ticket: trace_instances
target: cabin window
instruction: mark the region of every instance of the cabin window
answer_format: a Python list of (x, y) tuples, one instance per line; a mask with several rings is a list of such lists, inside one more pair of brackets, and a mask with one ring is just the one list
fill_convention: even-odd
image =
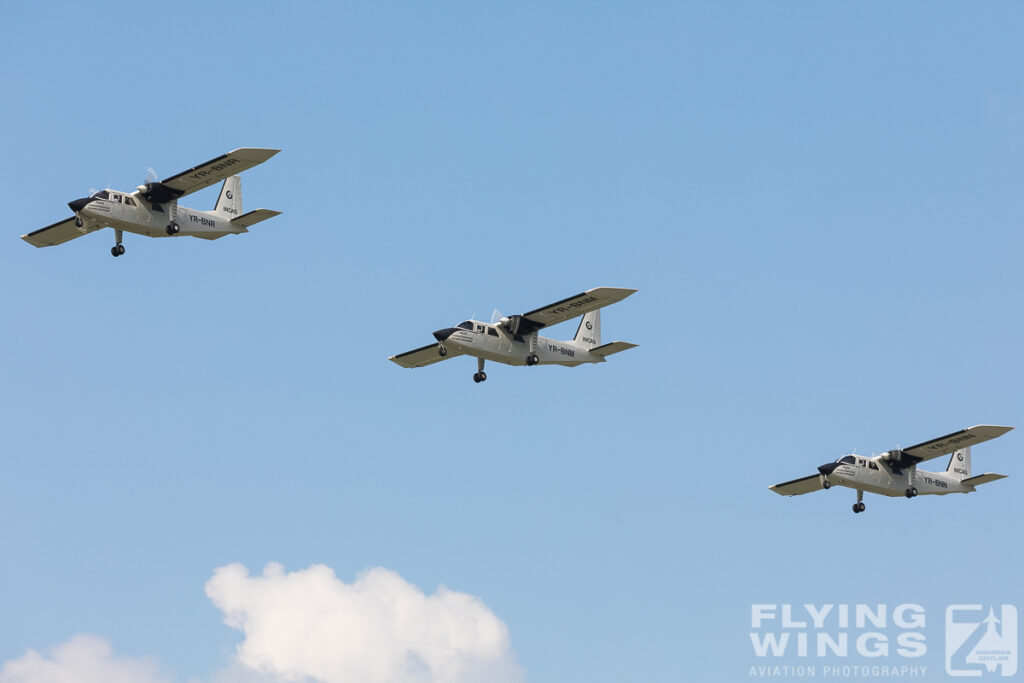
[(489, 328), (487, 329), (487, 333), (491, 336), (497, 337), (499, 336), (497, 332), (494, 328)]
[(878, 465), (874, 461), (870, 461), (869, 460), (868, 465), (869, 468), (874, 470), (878, 470)]
[(125, 205), (130, 206), (137, 206), (136, 202), (130, 197), (126, 197), (124, 201)]
[(121, 195), (117, 194), (112, 194), (111, 198), (112, 200), (117, 202), (118, 203), (122, 203), (122, 199)]

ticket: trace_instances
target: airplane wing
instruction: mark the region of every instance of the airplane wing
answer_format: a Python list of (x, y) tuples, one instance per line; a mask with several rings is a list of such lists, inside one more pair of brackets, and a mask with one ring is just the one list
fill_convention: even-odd
[(97, 226), (90, 227), (86, 225), (81, 228), (75, 226), (75, 216), (68, 218), (24, 235), (20, 238), (37, 247), (44, 247), (58, 245), (84, 235), (101, 228)]
[(816, 474), (810, 476), (774, 485), (768, 488), (773, 491), (781, 495), (787, 496), (800, 495), (823, 489), (820, 475)]
[(903, 449), (902, 453), (906, 456), (910, 456), (913, 462), (920, 462), (949, 454), (960, 448), (971, 446), (996, 438), (1012, 430), (1013, 427), (986, 425), (978, 425), (965, 429)]
[(458, 356), (463, 354), (449, 348), (447, 355), (441, 356), (438, 352), (438, 344), (434, 343), (423, 347), (393, 356), (389, 357), (390, 360), (403, 367), (410, 368), (422, 367), (451, 358)]
[(266, 161), (279, 152), (279, 149), (249, 148), (239, 148), (163, 180), (159, 184), (173, 191), (174, 197), (180, 197), (198, 191)]
[(521, 315), (522, 322), (527, 322), (527, 326), (520, 325), (517, 333), (527, 333), (566, 321), (597, 309), (602, 308), (622, 300), (636, 292), (636, 289), (597, 287)]

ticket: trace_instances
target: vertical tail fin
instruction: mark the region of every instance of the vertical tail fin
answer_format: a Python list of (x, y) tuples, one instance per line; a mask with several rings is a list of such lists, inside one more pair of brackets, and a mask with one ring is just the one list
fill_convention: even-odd
[(970, 446), (954, 452), (947, 467), (947, 473), (956, 478), (961, 480), (966, 479), (971, 477), (971, 461)]
[(584, 314), (582, 318), (573, 341), (589, 348), (593, 348), (601, 345), (600, 314), (600, 309)]
[(242, 202), (241, 181), (239, 176), (236, 175), (225, 178), (213, 212), (225, 215), (229, 220), (242, 215)]

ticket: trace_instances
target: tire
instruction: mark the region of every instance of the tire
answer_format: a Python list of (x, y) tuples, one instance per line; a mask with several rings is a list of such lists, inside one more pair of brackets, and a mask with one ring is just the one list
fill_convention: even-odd
[(831, 488), (832, 485), (827, 479), (822, 482), (823, 489), (827, 489)]
[(74, 223), (76, 227), (80, 228), (83, 227), (83, 222), (81, 218), (77, 216), (76, 215)]
[(480, 382), (486, 381), (487, 377), (486, 373), (481, 371), (479, 374), (480, 378)]
[(111, 248), (111, 255), (116, 258), (121, 254), (118, 250), (118, 246), (115, 246)]
[(911, 487), (910, 492), (911, 490), (911, 497), (915, 497), (918, 495), (918, 491), (915, 487)]
[(439, 356), (444, 357), (445, 357), (448, 353), (446, 349), (443, 345), (439, 345), (438, 348), (438, 352)]
[(479, 374), (480, 373), (474, 373), (473, 376), (473, 381), (476, 383), (480, 383), (481, 381)]

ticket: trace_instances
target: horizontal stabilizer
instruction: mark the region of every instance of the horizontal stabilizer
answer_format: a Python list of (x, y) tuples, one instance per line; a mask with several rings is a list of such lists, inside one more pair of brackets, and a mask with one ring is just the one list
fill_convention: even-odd
[(617, 341), (606, 344), (590, 349), (589, 353), (597, 356), (604, 357), (636, 347), (637, 345), (632, 343), (620, 341)]
[(962, 484), (970, 486), (975, 486), (987, 483), (1008, 477), (1006, 475), (991, 473), (986, 473), (969, 478), (961, 481)]
[(247, 228), (257, 223), (279, 215), (281, 212), (272, 210), (262, 209), (256, 209), (231, 220), (230, 223), (233, 226)]
[(810, 476), (774, 485), (768, 488), (773, 491), (781, 495), (787, 496), (800, 495), (820, 490), (824, 488), (822, 484), (820, 475), (816, 474)]

